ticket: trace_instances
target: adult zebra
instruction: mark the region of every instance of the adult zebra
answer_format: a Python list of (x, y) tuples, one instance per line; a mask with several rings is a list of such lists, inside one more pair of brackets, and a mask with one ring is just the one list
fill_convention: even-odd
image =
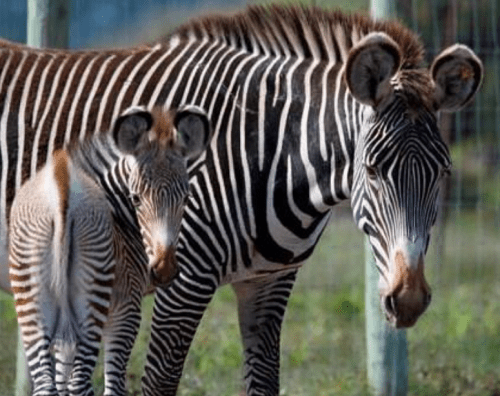
[[(436, 126), (437, 111), (456, 111), (472, 99), (482, 79), (482, 64), (469, 48), (457, 44), (439, 54), (429, 69), (422, 67), (424, 50), (414, 34), (396, 23), (378, 23), (363, 17), (306, 8), (252, 7), (237, 15), (207, 17), (188, 22), (159, 44), (121, 51), (87, 52), (37, 51), (5, 43), (0, 60), (0, 84), (3, 106), (0, 122), (2, 170), (0, 211), (3, 219), (16, 187), (45, 161), (46, 152), (80, 136), (82, 129), (104, 129), (121, 108), (132, 104), (168, 106), (189, 103), (205, 108), (214, 125), (214, 137), (204, 156), (190, 165), (192, 197), (186, 210), (178, 246), (180, 272), (168, 288), (157, 290), (150, 346), (143, 384), (144, 395), (175, 394), (184, 360), (202, 314), (219, 284), (232, 283), (236, 292), (245, 354), (245, 378), (248, 395), (278, 393), (280, 327), (297, 270), (311, 253), (329, 219), (331, 206), (351, 197), (355, 222), (369, 235), (381, 278), (380, 287), (382, 307), (395, 326), (411, 326), (430, 302), (430, 291), (423, 274), (424, 259), (435, 214), (440, 176), (450, 168), (449, 154)], [(52, 132), (41, 136), (41, 130)]]

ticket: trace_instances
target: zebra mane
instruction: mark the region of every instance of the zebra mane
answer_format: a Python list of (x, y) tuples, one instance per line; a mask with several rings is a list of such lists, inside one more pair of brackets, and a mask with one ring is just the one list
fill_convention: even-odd
[(315, 7), (270, 5), (272, 6), (249, 6), (246, 10), (230, 15), (210, 15), (192, 19), (174, 31), (168, 38), (177, 37), (181, 39), (203, 38), (224, 40), (230, 46), (245, 49), (250, 52), (271, 53), (278, 56), (283, 55), (284, 47), (292, 55), (326, 61), (332, 60), (333, 52), (336, 61), (345, 61), (345, 54), (360, 38), (373, 31), (384, 31), (400, 46), (403, 56), (402, 69), (411, 69), (420, 67), (424, 57), (424, 48), (416, 34), (396, 21), (375, 21), (363, 15), (357, 14), (348, 15), (338, 11), (328, 11)]

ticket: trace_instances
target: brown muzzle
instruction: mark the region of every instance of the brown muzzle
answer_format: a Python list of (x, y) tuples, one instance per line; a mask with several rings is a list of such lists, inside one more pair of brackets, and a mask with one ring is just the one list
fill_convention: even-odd
[(166, 248), (156, 248), (155, 254), (153, 258), (150, 262), (150, 273), (151, 283), (155, 286), (166, 285), (177, 275), (178, 271), (178, 266), (176, 258), (176, 247), (168, 247)]
[(414, 325), (419, 317), (426, 309), (430, 303), (431, 299), (431, 290), (425, 279), (424, 272), (424, 262), (423, 255), (420, 255), (416, 266), (410, 267), (404, 257), (403, 253), (397, 251), (394, 261), (394, 275), (393, 282), (390, 286), (388, 292), (381, 295), (383, 308), (387, 319), (392, 325), (398, 328), (403, 327), (410, 327)]

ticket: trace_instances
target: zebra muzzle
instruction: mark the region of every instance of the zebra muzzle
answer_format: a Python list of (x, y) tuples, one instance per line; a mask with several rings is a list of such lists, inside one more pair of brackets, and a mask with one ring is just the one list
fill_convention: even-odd
[(431, 290), (424, 277), (424, 264), (423, 255), (419, 256), (416, 267), (410, 267), (401, 253), (395, 254), (395, 272), (392, 285), (387, 292), (381, 294), (382, 306), (387, 320), (396, 328), (410, 327), (414, 325), (422, 313), (426, 310), (430, 303), (431, 299)]
[(155, 286), (162, 286), (168, 284), (176, 276), (179, 271), (177, 262), (176, 257), (176, 251), (175, 247), (167, 247), (169, 248), (162, 249), (156, 254), (150, 262), (150, 279), (151, 283)]

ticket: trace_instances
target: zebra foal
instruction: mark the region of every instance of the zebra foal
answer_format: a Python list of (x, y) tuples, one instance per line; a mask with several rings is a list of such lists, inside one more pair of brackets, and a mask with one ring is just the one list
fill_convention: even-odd
[[(105, 395), (125, 395), (125, 369), (140, 321), (140, 300), (148, 285), (150, 276), (153, 284), (168, 283), (177, 271), (176, 250), (175, 246), (189, 189), (186, 158), (194, 158), (203, 150), (208, 139), (209, 123), (204, 113), (196, 108), (186, 108), (177, 112), (148, 111), (133, 106), (115, 121), (111, 133), (99, 134), (54, 153), (44, 167), (17, 192), (11, 209), (9, 235), (9, 254), (10, 276), (24, 346), (33, 383), (33, 395), (94, 395), (91, 380), (103, 334), (105, 343)], [(136, 218), (130, 218), (131, 209), (126, 206), (135, 207)]]

